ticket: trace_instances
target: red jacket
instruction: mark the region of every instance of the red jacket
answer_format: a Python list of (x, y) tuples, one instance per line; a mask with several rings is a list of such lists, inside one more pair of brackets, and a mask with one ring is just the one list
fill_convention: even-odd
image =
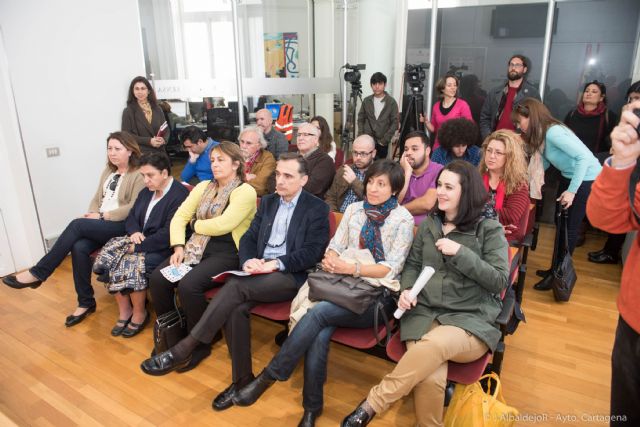
[[(592, 225), (610, 233), (618, 234), (640, 229), (640, 225), (635, 218), (629, 203), (628, 186), (633, 167), (619, 170), (605, 164), (602, 171), (593, 184), (590, 196), (587, 203), (587, 214)], [(639, 233), (632, 246), (623, 268), (622, 279), (617, 304), (621, 317), (639, 334), (640, 332), (640, 235)], [(640, 183), (636, 186), (635, 193), (634, 206), (636, 211), (640, 213)]]

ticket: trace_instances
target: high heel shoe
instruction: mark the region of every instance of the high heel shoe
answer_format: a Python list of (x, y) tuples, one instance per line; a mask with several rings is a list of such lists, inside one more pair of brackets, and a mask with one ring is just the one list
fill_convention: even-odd
[(12, 288), (17, 289), (23, 289), (29, 287), (33, 289), (38, 288), (42, 283), (42, 281), (38, 280), (28, 283), (19, 282), (17, 279), (15, 274), (11, 274), (6, 276), (2, 279), (3, 283)]

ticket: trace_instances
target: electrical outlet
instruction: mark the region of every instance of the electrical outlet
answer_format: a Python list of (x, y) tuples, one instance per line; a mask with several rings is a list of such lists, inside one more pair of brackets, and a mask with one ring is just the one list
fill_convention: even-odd
[(49, 147), (47, 148), (46, 149), (46, 154), (48, 158), (60, 156), (60, 151), (59, 147)]

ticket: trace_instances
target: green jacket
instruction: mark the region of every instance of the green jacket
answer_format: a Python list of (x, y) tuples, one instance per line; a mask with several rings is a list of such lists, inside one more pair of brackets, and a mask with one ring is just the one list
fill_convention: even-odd
[(401, 282), (401, 290), (412, 287), (424, 266), (433, 266), (435, 273), (418, 296), (418, 304), (401, 318), (401, 337), (403, 341), (420, 339), (428, 330), (434, 319), (442, 324), (460, 327), (482, 340), (493, 352), (500, 338), (500, 331), (495, 321), (500, 313), (502, 305), (499, 293), (507, 287), (509, 271), (508, 258), (508, 245), (501, 224), (494, 220), (484, 219), (477, 223), (475, 229), (466, 232), (454, 230), (447, 235), (448, 238), (462, 245), (455, 256), (445, 256), (434, 247), (437, 240), (444, 237), (440, 219), (434, 215), (430, 215), (420, 225), (402, 273)]

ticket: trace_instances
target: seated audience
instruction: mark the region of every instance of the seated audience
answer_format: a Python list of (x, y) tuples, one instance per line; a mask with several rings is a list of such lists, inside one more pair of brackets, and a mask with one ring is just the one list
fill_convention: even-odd
[(209, 346), (217, 333), (224, 326), (226, 339), (232, 362), (232, 383), (213, 400), (213, 410), (223, 410), (232, 406), (236, 390), (253, 381), (251, 346), (250, 311), (258, 303), (287, 301), (292, 299), (306, 280), (308, 270), (321, 260), (329, 238), (329, 210), (327, 204), (302, 189), (308, 178), (305, 159), (294, 153), (284, 153), (278, 161), (276, 171), (277, 193), (262, 197), (258, 212), (240, 243), (240, 265), (249, 276), (231, 278), (211, 300), (201, 319), (184, 339), (170, 349), (144, 361), (141, 366), (144, 372), (151, 375), (163, 375), (176, 369), (185, 369), (196, 356), (195, 351), (198, 347)]
[[(366, 426), (376, 414), (384, 412), (395, 402), (413, 391), (414, 407), (418, 426), (440, 426), (443, 422), (443, 407), (447, 376), (448, 360), (463, 363), (472, 362), (497, 346), (501, 333), (495, 322), (501, 310), (502, 303), (497, 296), (508, 284), (508, 248), (501, 225), (495, 220), (483, 219), (482, 212), (487, 196), (477, 169), (464, 161), (455, 161), (444, 167), (437, 179), (437, 210), (422, 221), (401, 275), (401, 293), (398, 306), (406, 311), (400, 321), (401, 340), (406, 343), (407, 350), (393, 370), (371, 389), (366, 399), (342, 421), (342, 426)], [(409, 291), (425, 266), (432, 266), (436, 271), (416, 299), (409, 300)]]
[(521, 241), (526, 231), (519, 227), (523, 216), (527, 216), (530, 204), (526, 160), (520, 137), (511, 130), (498, 130), (489, 135), (485, 140), (482, 146), (482, 158), (480, 168), (485, 188), (489, 193), (490, 198), (485, 206), (485, 216), (498, 220), (503, 226), (508, 241)]
[(434, 206), (436, 201), (435, 189), (436, 185), (436, 177), (443, 166), (428, 159), (431, 151), (428, 138), (425, 133), (418, 131), (408, 133), (405, 139), (404, 152), (400, 160), (400, 164), (405, 172), (405, 180), (403, 189), (400, 193), (398, 200), (414, 217), (415, 225), (419, 225)]
[[(239, 265), (238, 250), (240, 239), (248, 228), (256, 212), (256, 192), (249, 184), (243, 183), (244, 173), (244, 158), (241, 150), (235, 143), (223, 142), (211, 150), (211, 167), (215, 178), (210, 181), (203, 181), (194, 188), (176, 212), (170, 224), (170, 244), (173, 249), (171, 257), (160, 264), (152, 274), (149, 283), (155, 313), (159, 316), (174, 309), (174, 290), (176, 286), (180, 302), (187, 318), (187, 327), (190, 332), (208, 307), (204, 293), (215, 286), (211, 279), (215, 275), (228, 270), (236, 270)], [(172, 283), (164, 277), (160, 270), (169, 265), (178, 266), (183, 263), (193, 268), (176, 283)], [(210, 354), (210, 346), (203, 345), (198, 350), (190, 368), (194, 367), (204, 358)], [(186, 236), (187, 225), (191, 226), (193, 233), (187, 242)]]
[(139, 192), (144, 186), (143, 178), (138, 171), (138, 162), (140, 155), (140, 150), (133, 136), (126, 132), (114, 132), (107, 137), (107, 165), (100, 178), (99, 185), (86, 213), (81, 218), (73, 219), (56, 241), (51, 250), (32, 267), (28, 270), (15, 275), (10, 275), (3, 278), (3, 282), (9, 286), (18, 289), (39, 287), (63, 261), (71, 251), (73, 277), (76, 292), (78, 296), (78, 306), (74, 312), (66, 318), (65, 324), (68, 328), (79, 323), (96, 310), (96, 303), (91, 282), (91, 270), (92, 262), (90, 254), (112, 238), (126, 234), (125, 220)]
[(320, 150), (327, 154), (335, 161), (337, 149), (336, 145), (333, 139), (331, 129), (328, 124), (325, 118), (321, 116), (315, 116), (308, 121), (321, 131), (320, 140)]
[(353, 164), (344, 164), (337, 170), (332, 184), (325, 196), (325, 200), (329, 205), (331, 211), (344, 213), (347, 207), (352, 203), (363, 200), (363, 181), (367, 170), (372, 163), (375, 157), (375, 140), (370, 136), (365, 134), (356, 138), (353, 143), (352, 148)]
[[(166, 154), (165, 146), (167, 142), (164, 137), (159, 135), (160, 128), (166, 121), (164, 114), (158, 103), (155, 92), (150, 83), (145, 77), (137, 76), (131, 81), (128, 93), (127, 105), (123, 112), (122, 117), (121, 130), (130, 133), (135, 139), (142, 153), (153, 152), (158, 152)], [(165, 135), (169, 136), (169, 130), (167, 127)]]
[(319, 139), (321, 134), (319, 129), (309, 123), (304, 123), (298, 128), (297, 137), (297, 145), (299, 152), (305, 159), (307, 163), (308, 175), (308, 179), (304, 187), (305, 190), (319, 198), (324, 199), (325, 194), (331, 185), (335, 174), (335, 166), (333, 160), (325, 153), (319, 149)]
[(261, 197), (267, 194), (267, 185), (269, 178), (273, 175), (276, 166), (276, 162), (272, 154), (266, 150), (267, 142), (264, 137), (261, 129), (256, 126), (247, 126), (240, 134), (238, 139), (245, 161), (244, 167), (245, 169), (245, 181), (255, 189), (258, 197)]
[(99, 276), (98, 280), (104, 281), (108, 291), (115, 296), (119, 310), (119, 319), (111, 331), (112, 336), (132, 337), (138, 334), (150, 319), (145, 307), (148, 276), (171, 252), (169, 245), (169, 228), (171, 220), (179, 206), (190, 193), (183, 185), (172, 178), (170, 164), (168, 157), (158, 153), (148, 153), (141, 157), (139, 170), (144, 180), (146, 188), (141, 190), (125, 221), (126, 236), (113, 238), (104, 246), (94, 263), (93, 269)]
[[(372, 280), (379, 286), (387, 286), (390, 291), (382, 298), (383, 309), (389, 317), (396, 307), (392, 293), (399, 289), (398, 279), (413, 240), (413, 218), (407, 210), (398, 204), (396, 196), (403, 186), (404, 172), (398, 164), (390, 160), (379, 160), (369, 167), (365, 176), (365, 187), (366, 199), (349, 205), (339, 226), (325, 253), (322, 265), (324, 271)], [(323, 380), (327, 375), (327, 361), (331, 337), (336, 327), (363, 328), (373, 328), (378, 307), (376, 300), (363, 314), (358, 314), (331, 302), (323, 301), (314, 305), (299, 321), (277, 354), (257, 378), (237, 392), (233, 402), (239, 406), (252, 405), (276, 380), (285, 381), (289, 379), (301, 358), (305, 358), (303, 397), (304, 414), (300, 425), (312, 426), (323, 409)], [(365, 249), (371, 257), (371, 264), (350, 263), (341, 257), (348, 250), (354, 251)]]
[[(435, 88), (438, 93), (439, 101), (435, 103), (433, 107), (430, 121), (421, 115), (420, 119), (424, 122), (426, 127), (435, 137), (433, 146), (435, 154), (442, 143), (442, 139), (440, 135), (440, 129), (447, 121), (462, 118), (473, 121), (471, 111), (469, 106), (465, 100), (458, 97), (458, 89), (460, 81), (456, 75), (448, 74), (439, 79), (436, 84)], [(477, 134), (474, 139), (469, 145), (476, 145)], [(476, 127), (476, 133), (478, 132)]]
[(188, 151), (189, 157), (180, 176), (181, 182), (189, 183), (194, 185), (202, 181), (213, 180), (210, 155), (212, 148), (218, 145), (218, 142), (206, 136), (205, 132), (195, 126), (189, 126), (183, 130), (180, 136), (184, 148)]
[(435, 149), (431, 156), (431, 161), (443, 165), (447, 164), (454, 160), (463, 160), (468, 162), (475, 166), (479, 165), (481, 152), (479, 147), (475, 145), (478, 138), (478, 130), (477, 125), (473, 122), (463, 118), (447, 120), (440, 129), (438, 135), (441, 146)]
[(273, 128), (273, 120), (271, 111), (267, 109), (261, 109), (256, 112), (256, 126), (262, 129), (264, 137), (267, 141), (267, 149), (277, 161), (281, 154), (288, 152), (289, 144), (285, 135)]

